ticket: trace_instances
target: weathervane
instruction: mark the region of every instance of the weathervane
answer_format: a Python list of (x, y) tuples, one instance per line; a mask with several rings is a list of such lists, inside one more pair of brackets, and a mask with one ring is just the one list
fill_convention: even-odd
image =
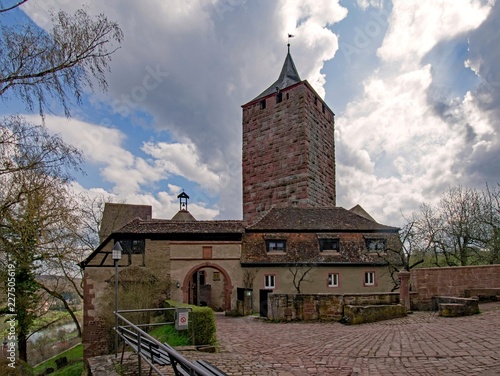
[(288, 52), (290, 52), (290, 38), (292, 38), (296, 35), (293, 35), (289, 33), (288, 34), (288, 41), (287, 45), (288, 49)]

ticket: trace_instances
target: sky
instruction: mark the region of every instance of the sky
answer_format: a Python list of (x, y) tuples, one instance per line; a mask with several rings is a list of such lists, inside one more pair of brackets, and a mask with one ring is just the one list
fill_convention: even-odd
[[(179, 208), (177, 196), (183, 189), (190, 197), (188, 210), (198, 219), (242, 219), (241, 182), (241, 106), (253, 99), (277, 79), (286, 55), (289, 40), (292, 56), (301, 78), (307, 80), (335, 113), (337, 206), (349, 209), (358, 203), (380, 223), (398, 227), (422, 203), (435, 203), (447, 188), (459, 185), (480, 188), (500, 182), (500, 63), (500, 4), (492, 0), (391, 1), (383, 0), (151, 0), (145, 1), (121, 0), (29, 0), (21, 9), (9, 13), (9, 22), (32, 22), (50, 31), (50, 13), (61, 9), (70, 13), (82, 7), (92, 14), (104, 13), (109, 19), (118, 22), (125, 36), (120, 49), (114, 53), (106, 92), (86, 93), (82, 104), (71, 106), (72, 117), (68, 120), (56, 105), (46, 116), (46, 126), (85, 153), (84, 174), (75, 174), (74, 191), (106, 196), (117, 202), (152, 205), (154, 218), (171, 218)], [(21, 112), (34, 122), (41, 122), (39, 115), (29, 113), (12, 99), (1, 102), (0, 114)]]

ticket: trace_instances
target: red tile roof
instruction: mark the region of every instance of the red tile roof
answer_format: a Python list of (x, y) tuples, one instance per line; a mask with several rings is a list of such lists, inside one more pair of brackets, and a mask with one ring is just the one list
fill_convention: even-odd
[(178, 221), (157, 219), (147, 220), (142, 220), (137, 218), (126, 225), (115, 231), (115, 234), (145, 234), (190, 233), (219, 233), (243, 233), (244, 231), (242, 221), (230, 220), (217, 220), (205, 221), (201, 220), (195, 221)]
[(370, 232), (374, 231), (393, 232), (398, 232), (398, 228), (380, 224), (341, 207), (319, 207), (313, 208), (296, 207), (292, 208), (273, 208), (258, 221), (247, 227), (246, 231), (333, 231), (355, 231)]

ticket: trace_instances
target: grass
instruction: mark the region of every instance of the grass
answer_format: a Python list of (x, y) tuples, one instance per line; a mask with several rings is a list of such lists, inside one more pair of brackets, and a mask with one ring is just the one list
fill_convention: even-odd
[(183, 334), (178, 332), (173, 325), (167, 325), (156, 328), (152, 332), (148, 333), (162, 343), (166, 342), (173, 347), (178, 346), (187, 346), (192, 344), (190, 338)]
[[(57, 371), (51, 375), (58, 376), (74, 376), (72, 375), (80, 376), (83, 370), (83, 346), (84, 345), (80, 344), (62, 353), (57, 356), (42, 363), (34, 368), (35, 375), (39, 375), (44, 373), (47, 368), (52, 368)], [(68, 362), (69, 366), (62, 368), (64, 369), (57, 370), (57, 366), (55, 360), (62, 357), (66, 357)], [(80, 369), (80, 373), (76, 373), (78, 369)], [(65, 372), (72, 372), (70, 373), (62, 373)], [(79, 368), (77, 366), (81, 366)]]
[(58, 370), (51, 374), (53, 376), (81, 376), (84, 370), (83, 361), (79, 361), (81, 362), (76, 363)]

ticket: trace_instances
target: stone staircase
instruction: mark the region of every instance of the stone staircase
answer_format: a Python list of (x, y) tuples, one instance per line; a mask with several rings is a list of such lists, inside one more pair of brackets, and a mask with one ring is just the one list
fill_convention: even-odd
[(479, 308), (479, 299), (475, 298), (463, 298), (457, 297), (437, 296), (433, 298), (433, 310), (438, 311), (439, 315), (445, 317), (456, 317), (467, 316), (480, 313)]

